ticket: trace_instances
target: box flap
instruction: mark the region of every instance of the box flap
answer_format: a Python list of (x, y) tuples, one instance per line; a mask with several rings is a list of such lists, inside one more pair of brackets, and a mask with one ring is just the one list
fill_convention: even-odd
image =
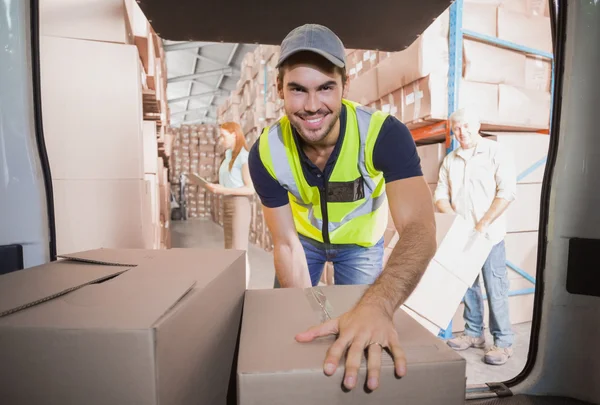
[[(324, 312), (333, 318), (339, 316), (352, 307), (362, 295), (366, 286), (328, 286), (312, 288), (319, 291), (316, 296), (320, 297), (315, 304), (315, 296), (309, 289), (250, 290), (246, 292), (238, 366), (238, 374), (297, 372), (301, 371), (322, 373), (323, 362), (327, 351), (334, 341), (334, 337), (321, 338), (309, 343), (297, 343), (294, 338), (296, 334), (320, 323)], [(427, 363), (463, 361), (461, 357), (439, 340), (402, 310), (398, 310), (395, 315), (394, 322), (398, 330), (400, 341), (406, 355), (409, 369), (412, 365)], [(393, 360), (385, 353), (382, 359), (382, 368), (393, 368)], [(294, 309), (290, 317), (290, 308)]]
[(65, 261), (60, 261), (7, 274), (0, 277), (0, 317), (7, 315), (52, 299), (68, 293), (89, 284), (101, 281), (127, 271), (128, 267), (118, 266), (119, 267), (95, 264)]
[(157, 257), (159, 254), (152, 250), (136, 249), (108, 249), (103, 248), (91, 250), (68, 254), (59, 255), (59, 258), (76, 261), (90, 263), (119, 266), (136, 266), (147, 260), (151, 260)]

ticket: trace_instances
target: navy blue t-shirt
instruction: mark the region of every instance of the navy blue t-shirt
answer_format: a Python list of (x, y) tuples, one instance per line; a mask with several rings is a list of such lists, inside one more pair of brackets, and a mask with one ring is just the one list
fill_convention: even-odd
[[(423, 175), (415, 143), (408, 128), (396, 118), (389, 115), (384, 122), (374, 146), (373, 157), (373, 162), (375, 169), (382, 172), (386, 183), (398, 180)], [(264, 206), (271, 208), (283, 206), (289, 203), (288, 191), (271, 176), (264, 166), (260, 158), (258, 145), (262, 137), (260, 137), (250, 150), (248, 160), (250, 173), (254, 187)], [(305, 154), (301, 147), (298, 147), (304, 174), (309, 185), (322, 188), (325, 180), (331, 173), (339, 154), (345, 133), (346, 113), (346, 106), (342, 106), (342, 110), (340, 114), (340, 135), (332, 153), (323, 171), (316, 167)], [(299, 146), (298, 135), (294, 128), (294, 135)]]

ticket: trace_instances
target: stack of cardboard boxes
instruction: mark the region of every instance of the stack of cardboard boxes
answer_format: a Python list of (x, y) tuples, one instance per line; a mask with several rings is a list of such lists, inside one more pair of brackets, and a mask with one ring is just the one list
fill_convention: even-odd
[[(392, 113), (411, 129), (420, 127), (446, 119), (448, 115), (449, 15), (448, 9), (430, 25), (416, 41), (403, 51), (391, 53), (360, 50), (349, 51), (348, 57), (351, 79), (349, 99)], [(549, 125), (551, 71), (551, 63), (548, 59), (502, 48), (472, 39), (465, 35), (463, 42), (463, 66), (457, 67), (462, 74), (458, 88), (458, 107), (470, 106), (477, 110), (486, 129), (536, 130), (547, 129)], [(548, 4), (531, 0), (464, 0), (463, 26), (465, 30), (511, 42), (551, 54), (552, 48)]]
[(86, 1), (85, 5), (65, 0), (48, 0), (40, 3), (40, 47), (41, 83), (44, 133), (53, 180), (58, 253), (105, 247), (156, 248), (168, 245), (168, 220), (160, 221), (161, 201), (159, 191), (164, 179), (164, 165), (157, 160), (161, 155), (164, 162), (169, 153), (163, 127), (168, 117), (168, 109), (163, 96), (166, 85), (166, 75), (160, 42), (134, 1), (111, 0), (98, 3)]
[[(217, 126), (208, 124), (200, 125), (183, 125), (178, 128), (172, 128), (168, 131), (173, 135), (173, 147), (171, 163), (173, 169), (170, 173), (173, 192), (178, 202), (182, 203), (181, 196), (181, 175), (195, 174), (211, 182), (218, 182), (218, 167), (223, 157), (222, 153), (217, 146), (218, 130)], [(204, 218), (210, 216), (215, 216), (216, 212), (221, 210), (220, 198), (207, 191), (202, 187), (194, 184), (185, 184), (183, 194), (185, 198), (186, 212), (188, 218)]]
[(0, 276), (0, 359), (0, 398), (7, 404), (147, 404), (241, 404), (340, 403), (358, 405), (392, 403), (400, 397), (406, 405), (464, 405), (466, 361), (402, 311), (396, 313), (394, 321), (407, 363), (407, 375), (400, 379), (396, 377), (391, 357), (383, 351), (380, 386), (374, 393), (365, 389), (366, 362), (359, 367), (357, 387), (350, 393), (342, 389), (344, 364), (329, 378), (322, 370), (327, 351), (335, 337), (319, 339), (310, 343), (298, 343), (293, 336), (329, 317), (336, 317), (351, 309), (363, 292), (365, 286), (337, 286), (302, 289), (276, 289), (245, 291), (245, 254), (239, 251), (187, 249), (153, 250), (102, 249), (64, 255), (60, 261)]

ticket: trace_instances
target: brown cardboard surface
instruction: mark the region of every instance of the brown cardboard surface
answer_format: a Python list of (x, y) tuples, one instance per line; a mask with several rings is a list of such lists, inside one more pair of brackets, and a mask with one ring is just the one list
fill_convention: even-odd
[(463, 43), (464, 61), (464, 79), (473, 82), (480, 82), (494, 84), (505, 84), (522, 87), (525, 87), (526, 77), (526, 56), (522, 53), (509, 50), (477, 41), (465, 39)]
[(459, 98), (459, 107), (470, 107), (476, 110), (482, 122), (498, 122), (498, 112), (499, 100), (498, 85), (483, 83), (471, 82), (466, 80), (462, 80), (460, 85)]
[[(359, 384), (352, 392), (344, 392), (341, 387), (343, 376), (343, 364), (332, 377), (325, 376), (322, 370), (326, 352), (334, 338), (327, 338), (306, 344), (297, 343), (293, 338), (296, 334), (320, 322), (320, 313), (314, 311), (310, 289), (276, 289), (272, 290), (251, 290), (246, 293), (237, 372), (238, 378), (238, 405), (268, 404), (315, 404), (319, 403), (370, 404), (392, 403), (402, 397), (403, 404), (463, 404), (465, 392), (465, 361), (403, 311), (397, 311), (394, 320), (408, 363), (406, 376), (400, 380), (395, 377), (391, 358), (384, 353), (379, 389), (371, 393), (364, 392), (363, 385), (366, 373), (365, 362), (359, 371)], [(324, 293), (329, 303), (332, 317), (338, 316), (349, 309), (361, 296), (365, 286), (328, 286), (318, 288)]]
[(421, 166), (425, 180), (429, 184), (437, 183), (439, 175), (439, 170), (443, 160), (446, 155), (446, 150), (445, 143), (439, 143), (435, 144), (418, 146), (417, 151), (421, 160)]
[(147, 226), (151, 224), (151, 219), (150, 191), (143, 180), (53, 180), (57, 234), (57, 244), (58, 254), (65, 254), (70, 252), (101, 248), (143, 248), (148, 247), (146, 238)]
[(158, 154), (158, 147), (156, 125), (156, 121), (148, 121), (144, 120), (143, 123), (143, 132), (144, 154), (144, 173), (149, 174), (157, 174), (158, 172), (157, 158)]
[(68, 38), (129, 44), (133, 41), (130, 20), (127, 14), (125, 2), (121, 0), (104, 0), (99, 2), (92, 0), (53, 0), (40, 2), (39, 10), (40, 14), (40, 27), (41, 35)]
[[(483, 135), (500, 143), (509, 150), (514, 160), (517, 176), (521, 175), (540, 162), (547, 156), (549, 145), (549, 136), (543, 134), (515, 132), (498, 132), (482, 131)], [(545, 167), (545, 163), (540, 165), (534, 170), (518, 181), (518, 183), (542, 183)]]
[(507, 232), (522, 232), (537, 231), (539, 226), (541, 187), (541, 183), (534, 183), (530, 184), (518, 184), (516, 200), (509, 206), (506, 213), (507, 227)]
[(549, 126), (551, 97), (549, 92), (520, 88), (501, 84), (498, 87), (499, 96), (498, 107), (498, 120), (499, 122), (541, 129), (547, 129)]
[(463, 6), (463, 12), (462, 23), (463, 29), (490, 36), (495, 37), (497, 32), (497, 6), (492, 4), (479, 4), (468, 1), (464, 1)]
[(532, 48), (538, 50), (553, 53), (550, 19), (549, 17), (537, 16), (530, 16), (512, 11), (499, 6), (498, 11), (498, 38)]
[(538, 90), (546, 92), (550, 92), (551, 88), (551, 83), (552, 67), (550, 61), (541, 57), (528, 55), (526, 61), (526, 69), (525, 86), (527, 89)]
[[(520, 232), (516, 233), (508, 233), (505, 238), (506, 252), (507, 260), (526, 272), (531, 276), (535, 278), (536, 276), (537, 258), (538, 238), (538, 232)], [(508, 272), (510, 280), (519, 280), (524, 278), (513, 270), (509, 269)]]
[(377, 79), (377, 68), (375, 68), (351, 80), (349, 86), (348, 99), (364, 105), (368, 104), (379, 98)]
[[(139, 71), (138, 53), (136, 46), (43, 36), (40, 45), (42, 97), (44, 134), (53, 180), (72, 179), (142, 179), (144, 174), (142, 123), (142, 93)], [(77, 9), (86, 9), (84, 5), (77, 5)]]
[(388, 58), (383, 61), (377, 66), (378, 76), (378, 93), (381, 95), (386, 95), (406, 85), (431, 74), (447, 75), (448, 65), (448, 40), (444, 37), (423, 34), (410, 46), (404, 50), (393, 54)]
[(403, 122), (407, 123), (422, 119), (445, 119), (447, 116), (447, 75), (436, 74), (432, 74), (408, 85), (403, 88)]
[[(225, 404), (240, 321), (242, 300), (245, 288), (244, 275), (244, 252), (217, 250), (179, 249), (155, 251), (105, 249), (69, 255), (77, 258), (14, 273), (20, 280), (14, 284), (15, 296), (32, 297), (40, 284), (62, 291), (61, 282), (67, 280), (73, 285), (93, 281), (104, 267), (107, 276), (128, 270), (102, 283), (85, 285), (69, 293), (0, 318), (0, 355), (3, 360), (0, 364), (0, 396), (6, 403), (85, 404), (127, 403), (160, 404), (196, 404), (200, 403)], [(136, 266), (132, 268), (86, 262), (135, 262)], [(0, 298), (0, 307), (4, 308), (8, 296), (3, 294)], [(33, 383), (36, 390), (28, 389)], [(6, 277), (0, 278), (0, 286)]]
[(384, 112), (394, 116), (400, 120), (404, 119), (403, 118), (403, 89), (401, 88), (387, 95), (383, 96), (380, 100), (381, 105), (380, 110)]

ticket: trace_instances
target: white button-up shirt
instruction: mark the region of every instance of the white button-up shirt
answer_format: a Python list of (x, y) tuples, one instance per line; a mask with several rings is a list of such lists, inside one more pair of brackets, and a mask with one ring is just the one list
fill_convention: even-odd
[[(496, 142), (488, 139), (482, 138), (473, 150), (465, 150), (460, 147), (446, 156), (440, 168), (438, 184), (434, 194), (435, 201), (447, 199), (457, 214), (472, 222), (473, 228), (481, 220), (491, 206), (495, 198), (502, 198), (512, 202), (516, 197), (516, 171), (513, 159), (508, 150)], [(494, 244), (501, 242), (506, 234), (506, 211), (488, 227), (487, 236)]]

